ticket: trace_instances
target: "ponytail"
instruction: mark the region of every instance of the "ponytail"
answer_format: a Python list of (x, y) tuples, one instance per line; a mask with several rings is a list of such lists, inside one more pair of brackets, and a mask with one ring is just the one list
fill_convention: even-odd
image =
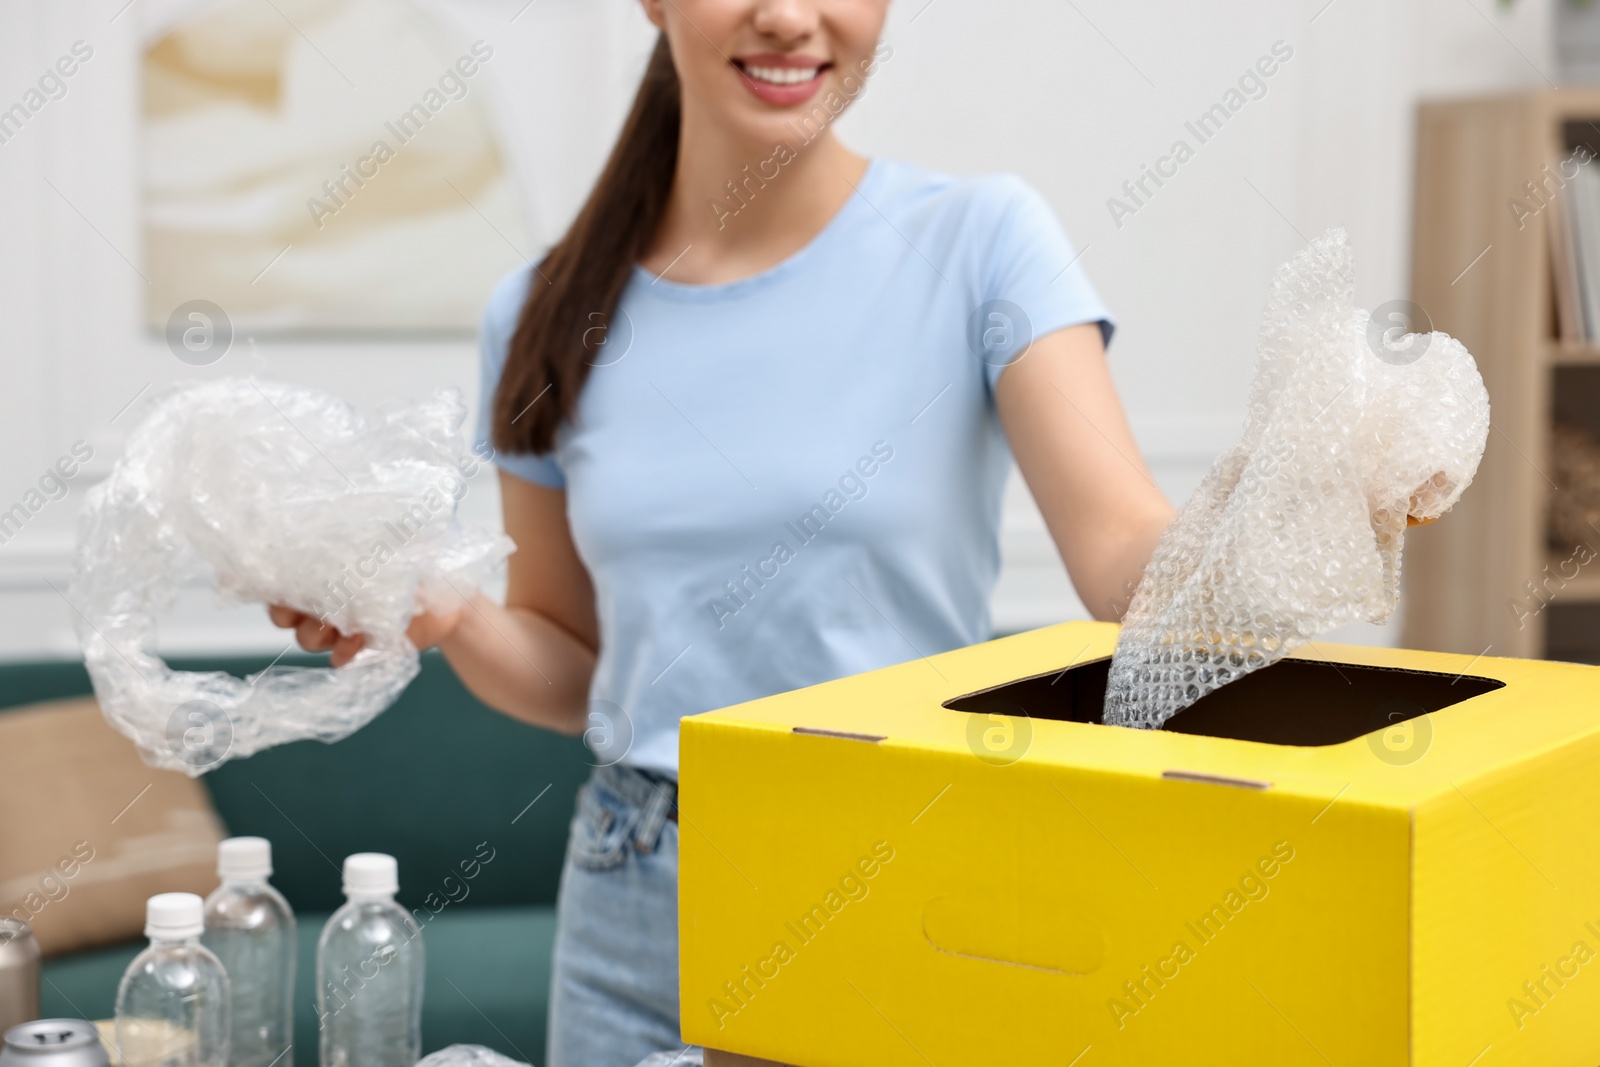
[(580, 390), (601, 350), (595, 327), (608, 327), (635, 265), (647, 249), (663, 216), (675, 175), (680, 131), (680, 88), (666, 36), (659, 37), (622, 130), (603, 171), (568, 231), (546, 256), (532, 279), (494, 398), (491, 439), (497, 451), (542, 454), (553, 451), (558, 427), (574, 415)]

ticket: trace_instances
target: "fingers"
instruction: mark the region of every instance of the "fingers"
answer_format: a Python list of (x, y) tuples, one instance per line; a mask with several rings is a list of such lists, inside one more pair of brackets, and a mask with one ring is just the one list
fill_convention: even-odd
[(1434, 473), (1430, 479), (1418, 487), (1410, 497), (1406, 526), (1411, 527), (1430, 524), (1439, 518), (1438, 514), (1425, 518), (1418, 517), (1417, 513), (1431, 509), (1441, 497), (1447, 496), (1452, 489), (1446, 472), (1440, 471)]
[(461, 607), (448, 611), (437, 611), (423, 612), (415, 615), (408, 626), (407, 637), (418, 650), (425, 650), (439, 643), (455, 631), (466, 608)]
[(325, 625), (315, 618), (303, 615), (295, 627), (296, 637), (302, 648), (308, 651), (319, 652), (331, 649), (340, 635), (336, 629)]
[(274, 604), (269, 606), (269, 617), (273, 624), (281, 628), (294, 629), (305, 616), (302, 612), (284, 605)]
[(314, 652), (331, 651), (330, 666), (339, 667), (351, 661), (365, 646), (365, 636), (361, 634), (345, 635), (335, 628), (322, 623), (318, 618), (284, 605), (269, 605), (269, 618), (278, 627), (294, 630), (297, 641), (304, 650)]
[(340, 667), (351, 661), (365, 645), (365, 636), (361, 634), (349, 635), (338, 634), (337, 638), (332, 645), (330, 662), (333, 667)]
[(333, 627), (328, 626), (309, 616), (304, 616), (295, 628), (297, 640), (306, 651), (318, 652), (331, 651), (330, 665), (337, 668), (351, 661), (365, 646), (365, 636), (361, 634), (345, 635)]

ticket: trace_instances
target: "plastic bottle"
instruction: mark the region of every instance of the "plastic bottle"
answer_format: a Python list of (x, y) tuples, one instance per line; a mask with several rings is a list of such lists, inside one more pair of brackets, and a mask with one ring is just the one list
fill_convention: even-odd
[(413, 1067), (420, 1057), (424, 962), (422, 932), (410, 914), (393, 901), (398, 888), (396, 860), (390, 855), (360, 852), (346, 858), (342, 872), (346, 902), (330, 917), (319, 938), (317, 960), (318, 1010), (322, 1067)]
[(281, 894), (266, 881), (272, 873), (270, 842), (257, 836), (225, 839), (218, 848), (218, 874), (222, 884), (205, 900), (203, 944), (221, 960), (231, 984), (230, 1067), (293, 1067), (293, 991), (296, 949), (296, 925), (291, 909)]
[(201, 943), (204, 909), (200, 896), (187, 893), (164, 893), (148, 899), (145, 933), (151, 944), (132, 961), (119, 984), (115, 1012), (117, 1049), (122, 1067), (227, 1067), (230, 1002), (229, 981), (221, 961)]

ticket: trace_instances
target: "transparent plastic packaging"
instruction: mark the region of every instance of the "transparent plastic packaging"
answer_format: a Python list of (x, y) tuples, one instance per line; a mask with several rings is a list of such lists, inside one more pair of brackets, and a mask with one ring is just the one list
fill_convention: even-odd
[(293, 1067), (293, 991), (296, 951), (296, 922), (287, 901), (267, 880), (271, 873), (270, 844), (261, 838), (229, 838), (220, 845), (218, 871), (222, 883), (205, 899), (203, 944), (219, 959), (230, 978), (230, 1067)]
[[(461, 432), (466, 410), (456, 390), (442, 391), (419, 404), (389, 407), (368, 419), (335, 397), (314, 390), (250, 379), (228, 379), (172, 391), (132, 431), (112, 474), (88, 494), (80, 520), (80, 539), (71, 598), (88, 669), (103, 711), (112, 725), (134, 740), (147, 764), (197, 775), (218, 763), (296, 739), (346, 737), (392, 703), (418, 670), (418, 655), (404, 633), (416, 610), (454, 608), (474, 593), (514, 547), (503, 534), (459, 524), (455, 508), (478, 461), (466, 453)], [(182, 585), (207, 583), (231, 601), (284, 604), (318, 616), (342, 632), (367, 634), (367, 647), (339, 669), (276, 666), (244, 680), (219, 672), (174, 672), (156, 655), (157, 617), (171, 607)], [(198, 756), (188, 738), (196, 715), (210, 731), (226, 733), (226, 744), (208, 743)]]
[[(513, 1059), (485, 1046), (469, 1044), (456, 1044), (433, 1052), (418, 1062), (416, 1067), (531, 1067), (527, 1063)], [(679, 1067), (687, 1067), (687, 1061), (683, 1061)]]
[(330, 917), (319, 938), (316, 970), (321, 1067), (414, 1067), (420, 1057), (425, 955), (421, 930), (411, 915), (394, 900), (398, 880), (394, 858), (373, 852), (347, 856), (344, 867), (346, 902)]
[(635, 1067), (704, 1067), (704, 1050), (697, 1047), (690, 1047), (673, 1052), (656, 1052), (643, 1060)]
[(151, 942), (128, 966), (118, 988), (115, 1009), (116, 1051), (121, 1067), (227, 1067), (229, 1056), (230, 986), (223, 966), (215, 955), (201, 945), (202, 901), (191, 893), (158, 894), (149, 901), (146, 933)]
[(1443, 333), (1405, 334), (1354, 306), (1353, 259), (1342, 230), (1333, 230), (1302, 251), (1275, 276), (1260, 335), (1258, 361), (1243, 440), (1218, 460), (1163, 534), (1126, 615), (1110, 669), (1103, 721), (1153, 729), (1209, 692), (1276, 661), (1327, 630), (1353, 620), (1384, 623), (1396, 606), (1406, 518), (1434, 519), (1454, 505), (1475, 475), (1489, 433), (1489, 401), (1474, 360), (1461, 344)]

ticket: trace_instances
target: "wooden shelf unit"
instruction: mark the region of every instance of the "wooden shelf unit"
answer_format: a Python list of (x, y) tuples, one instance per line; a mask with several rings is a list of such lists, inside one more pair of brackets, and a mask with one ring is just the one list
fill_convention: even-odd
[[(1546, 580), (1571, 553), (1552, 553), (1547, 540), (1553, 390), (1558, 373), (1568, 368), (1600, 368), (1600, 345), (1562, 343), (1557, 334), (1548, 209), (1530, 196), (1524, 183), (1538, 183), (1570, 154), (1564, 127), (1569, 121), (1592, 120), (1600, 127), (1600, 90), (1558, 90), (1490, 98), (1426, 103), (1419, 108), (1416, 149), (1411, 295), (1437, 328), (1460, 339), (1475, 356), (1490, 396), (1493, 428), (1475, 482), (1455, 509), (1436, 525), (1409, 531), (1403, 565), (1404, 645), (1465, 653), (1538, 658), (1545, 655), (1552, 618), (1563, 605), (1600, 602), (1600, 558), (1569, 581)], [(1540, 210), (1520, 223), (1512, 200)], [(1546, 608), (1530, 595), (1528, 583), (1545, 589)]]
[[(1570, 599), (1574, 602), (1600, 603), (1600, 558), (1587, 566), (1579, 568), (1576, 576), (1568, 580), (1554, 596), (1552, 603)], [(1547, 565), (1551, 574), (1559, 576), (1571, 572), (1575, 565), (1567, 554), (1552, 551), (1547, 558)]]
[(1566, 343), (1555, 339), (1548, 342), (1545, 357), (1546, 363), (1552, 367), (1573, 366), (1600, 366), (1600, 346)]

